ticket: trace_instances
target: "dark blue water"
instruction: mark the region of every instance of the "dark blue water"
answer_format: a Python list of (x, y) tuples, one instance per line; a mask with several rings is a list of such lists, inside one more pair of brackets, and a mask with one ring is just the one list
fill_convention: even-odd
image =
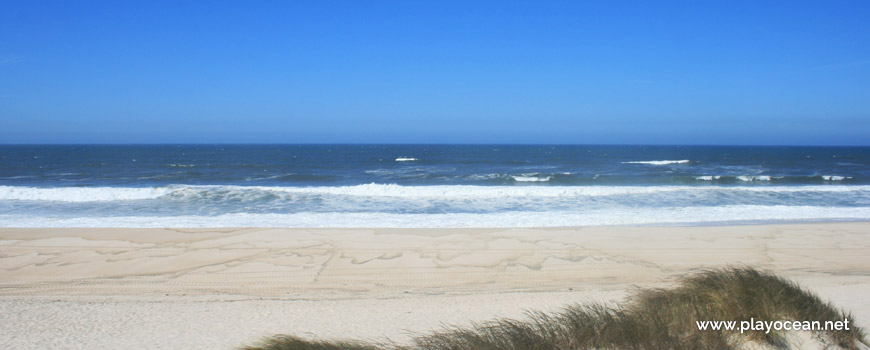
[[(721, 184), (828, 184), (831, 180), (828, 176), (839, 176), (837, 184), (867, 184), (870, 180), (870, 148), (841, 147), (735, 147), (671, 146), (538, 146), (492, 145), (150, 145), (146, 146), (0, 146), (0, 184), (36, 186), (156, 186), (172, 184), (293, 186), (352, 185), (375, 183), (392, 183), (408, 185), (527, 185), (521, 182), (544, 182), (537, 185), (687, 185), (716, 183)], [(747, 181), (739, 176), (771, 176), (761, 181)], [(634, 163), (651, 161), (685, 161), (678, 163), (664, 164)], [(718, 180), (707, 180), (707, 176), (720, 176)], [(395, 161), (401, 158), (413, 158), (417, 160)]]
[(399, 227), (484, 226), (545, 226), (842, 220), (870, 220), (870, 147), (602, 146), (457, 145), (78, 145), (74, 146), (0, 146), (0, 226), (395, 226)]

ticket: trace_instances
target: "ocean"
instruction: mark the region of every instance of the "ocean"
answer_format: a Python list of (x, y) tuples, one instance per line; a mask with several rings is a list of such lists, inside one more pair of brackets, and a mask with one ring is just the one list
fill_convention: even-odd
[(0, 227), (551, 227), (617, 225), (696, 225), (870, 220), (870, 147), (669, 146), (501, 145), (0, 145)]

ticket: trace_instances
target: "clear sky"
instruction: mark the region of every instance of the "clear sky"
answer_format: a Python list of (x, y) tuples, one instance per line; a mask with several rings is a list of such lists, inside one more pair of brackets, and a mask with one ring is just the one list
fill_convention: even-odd
[(763, 144), (870, 145), (870, 1), (640, 1), (632, 2), (586, 1), (547, 2), (472, 1), (61, 1), (5, 0), (0, 11), (0, 143), (552, 143), (583, 144)]

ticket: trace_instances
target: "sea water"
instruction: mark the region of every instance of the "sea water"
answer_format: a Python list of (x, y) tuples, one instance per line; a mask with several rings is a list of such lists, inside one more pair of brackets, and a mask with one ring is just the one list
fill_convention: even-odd
[(651, 146), (448, 145), (0, 145), (0, 227), (492, 227), (537, 227), (615, 225), (656, 225), (870, 220), (870, 147)]

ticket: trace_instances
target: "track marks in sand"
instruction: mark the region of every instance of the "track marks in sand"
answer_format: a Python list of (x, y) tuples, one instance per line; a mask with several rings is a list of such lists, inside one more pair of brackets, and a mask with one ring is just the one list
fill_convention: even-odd
[(0, 229), (0, 295), (40, 294), (155, 295), (167, 294), (320, 295), (352, 295), (361, 291), (391, 293), (415, 290), (430, 293), (473, 293), (485, 290), (563, 290), (590, 283), (636, 284), (654, 283), (670, 275), (684, 273), (698, 268), (740, 264), (772, 269), (789, 274), (833, 274), (870, 270), (870, 242), (865, 239), (867, 223), (845, 224), (706, 227), (638, 227), (539, 229), (277, 229), (182, 230), (166, 229)]

